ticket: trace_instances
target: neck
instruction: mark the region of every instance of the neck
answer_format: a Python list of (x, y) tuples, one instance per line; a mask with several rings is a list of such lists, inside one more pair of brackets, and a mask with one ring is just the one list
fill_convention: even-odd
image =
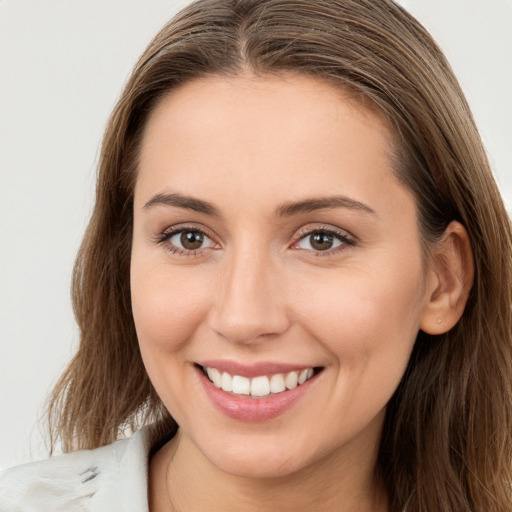
[(335, 510), (341, 512), (385, 512), (389, 510), (385, 487), (375, 476), (374, 471), (378, 447), (358, 451), (356, 458), (347, 454), (333, 453), (294, 473), (279, 477), (253, 478), (229, 474), (215, 466), (202, 454), (188, 437), (180, 432), (154, 456), (150, 464), (150, 512), (196, 512), (207, 510), (214, 512), (225, 512), (235, 510), (266, 512), (278, 510), (284, 512), (302, 510)]

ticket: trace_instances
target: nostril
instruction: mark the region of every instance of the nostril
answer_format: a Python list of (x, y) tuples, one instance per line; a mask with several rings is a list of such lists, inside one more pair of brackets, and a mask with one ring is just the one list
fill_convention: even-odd
[(261, 323), (255, 324), (249, 324), (245, 323), (244, 325), (240, 324), (226, 324), (214, 327), (215, 332), (225, 339), (233, 343), (244, 345), (259, 343), (271, 340), (279, 336), (281, 332), (270, 331), (269, 326)]

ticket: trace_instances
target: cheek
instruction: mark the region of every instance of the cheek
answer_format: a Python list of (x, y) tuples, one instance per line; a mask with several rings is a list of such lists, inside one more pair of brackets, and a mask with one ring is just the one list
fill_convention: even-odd
[(371, 366), (372, 372), (379, 374), (390, 374), (390, 369), (396, 368), (397, 374), (404, 369), (419, 329), (422, 305), (422, 269), (415, 263), (408, 265), (402, 265), (399, 272), (384, 265), (374, 269), (367, 266), (364, 271), (355, 266), (322, 278), (313, 284), (304, 282), (300, 292), (295, 295), (304, 298), (298, 306), (301, 322), (313, 337), (320, 341), (328, 351), (332, 353), (340, 366), (355, 373), (365, 371)]
[(197, 286), (197, 280), (185, 273), (172, 272), (170, 268), (163, 267), (138, 266), (136, 264), (132, 266), (131, 284), (132, 306), (134, 319), (140, 346), (143, 353), (152, 352), (156, 353), (180, 351), (193, 336), (195, 331), (203, 318), (209, 301), (209, 293), (205, 287)]
[(131, 280), (132, 308), (142, 359), (154, 388), (167, 409), (179, 424), (187, 423), (189, 417), (195, 413), (195, 408), (187, 397), (194, 384), (190, 382), (190, 372), (186, 371), (188, 366), (187, 349), (204, 317), (209, 297), (204, 287), (195, 286), (198, 282), (189, 276), (171, 270), (168, 265), (137, 265), (136, 259), (132, 264)]
[(405, 281), (393, 279), (383, 273), (363, 273), (352, 269), (348, 274), (341, 273), (322, 287), (317, 283), (305, 294), (310, 298), (301, 305), (300, 315), (309, 335), (324, 347), (329, 354), (334, 382), (327, 407), (343, 416), (346, 432), (356, 433), (363, 425), (371, 422), (390, 400), (405, 372), (419, 328), (421, 305), (421, 272), (411, 272)]

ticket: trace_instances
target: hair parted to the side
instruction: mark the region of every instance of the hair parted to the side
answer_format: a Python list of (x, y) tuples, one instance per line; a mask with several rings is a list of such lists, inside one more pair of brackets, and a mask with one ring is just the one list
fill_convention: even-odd
[(48, 410), (53, 445), (59, 438), (65, 451), (96, 447), (114, 441), (127, 426), (134, 428), (159, 419), (171, 431), (174, 423), (153, 389), (141, 360), (131, 310), (129, 272), (132, 229), (132, 201), (138, 161), (138, 151), (148, 115), (166, 92), (196, 78), (213, 75), (302, 73), (341, 87), (385, 114), (395, 132), (397, 149), (397, 176), (416, 194), (419, 221), (425, 247), (437, 241), (450, 221), (456, 219), (466, 227), (471, 241), (475, 267), (475, 280), (463, 318), (445, 335), (430, 336), (420, 331), (407, 372), (388, 407), (377, 469), (387, 483), (393, 510), (401, 510), (407, 500), (407, 512), (512, 511), (512, 238), (509, 218), (496, 186), (475, 124), (462, 92), (444, 56), (422, 26), (391, 0), (199, 0), (183, 10), (161, 30), (140, 58), (106, 127), (100, 159), (95, 208), (76, 261), (73, 285), (74, 308), (81, 334), (80, 348), (51, 395)]

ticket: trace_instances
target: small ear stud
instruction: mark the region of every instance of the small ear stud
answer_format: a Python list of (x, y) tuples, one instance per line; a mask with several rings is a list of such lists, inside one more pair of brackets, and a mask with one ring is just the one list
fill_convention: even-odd
[(437, 324), (441, 324), (442, 322), (442, 320), (439, 316), (437, 319)]

